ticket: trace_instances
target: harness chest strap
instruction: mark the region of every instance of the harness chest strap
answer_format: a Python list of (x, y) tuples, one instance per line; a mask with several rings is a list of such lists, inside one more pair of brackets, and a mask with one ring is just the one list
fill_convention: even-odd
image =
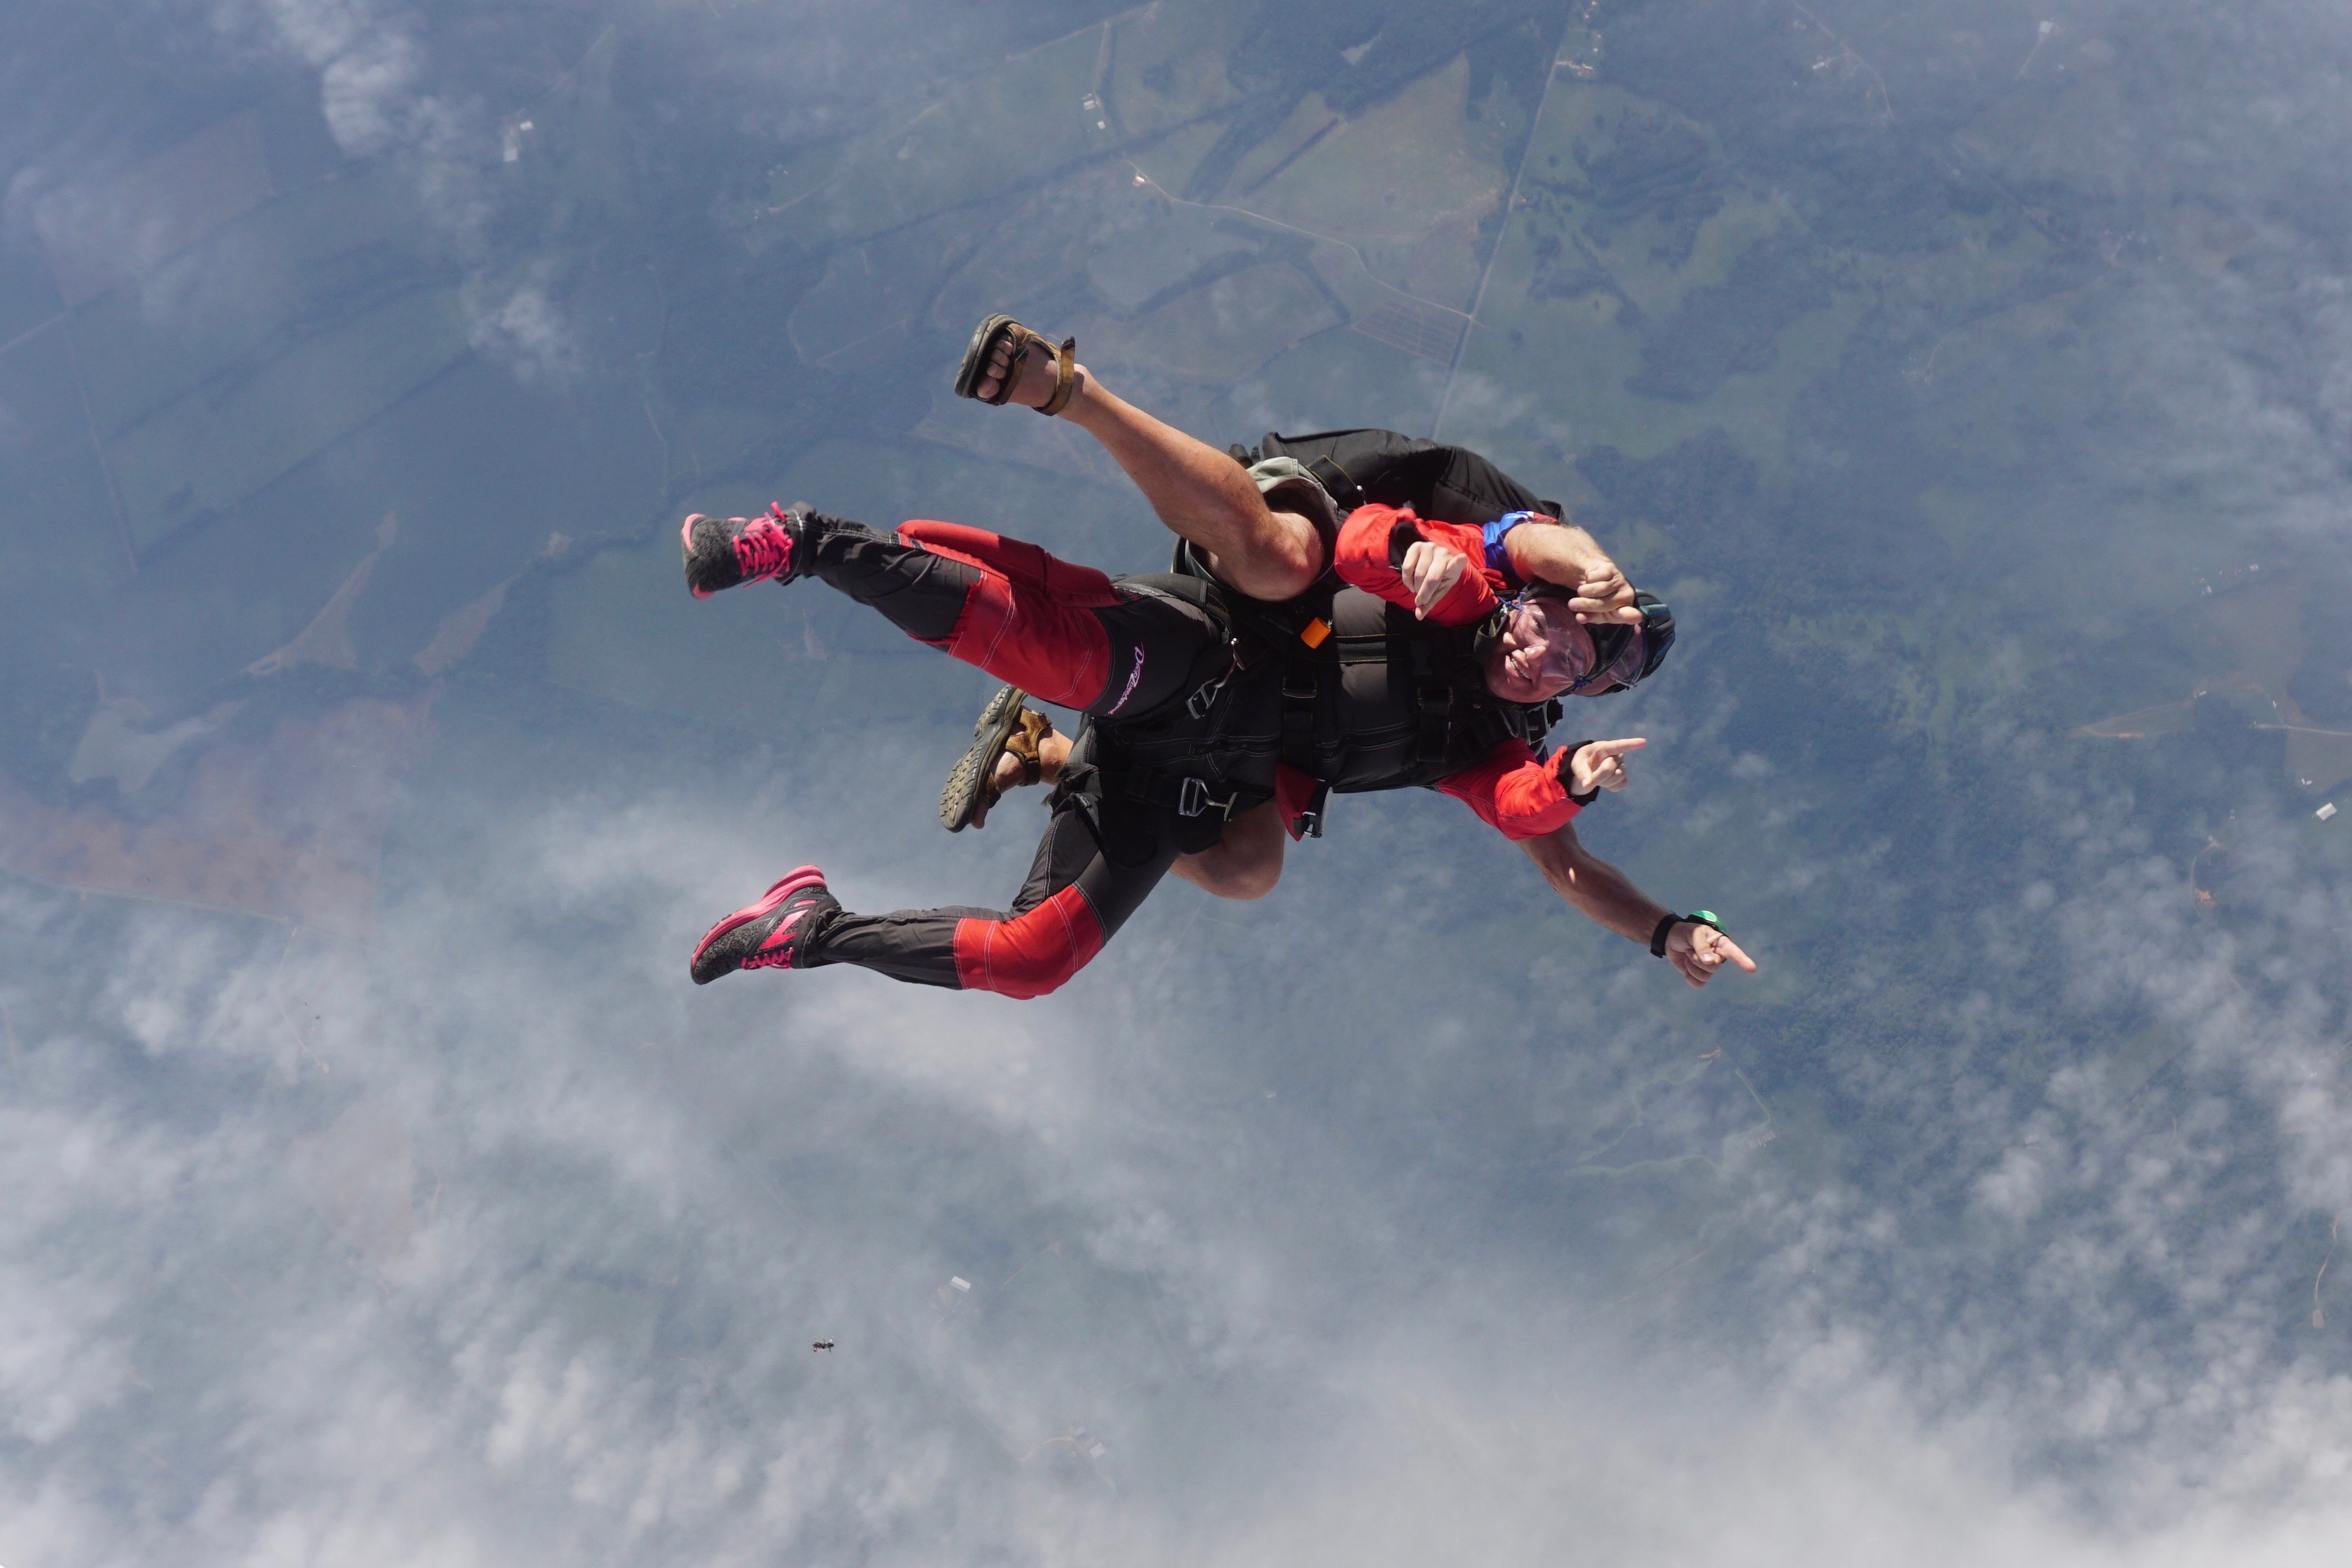
[[(1339, 580), (1330, 572), (1294, 599), (1274, 605), (1237, 596), (1226, 601), (1234, 635), (1234, 673), (1272, 664), (1278, 668), (1277, 763), (1307, 784), (1306, 805), (1296, 816), (1297, 832), (1305, 837), (1321, 837), (1329, 784), (1320, 775), (1318, 747), (1332, 703), (1325, 675), (1337, 666), (1338, 639), (1334, 637), (1332, 620)], [(1194, 696), (1214, 701), (1225, 683), (1222, 679)], [(1271, 797), (1259, 794), (1250, 805)]]
[(1506, 739), (1520, 739), (1537, 749), (1563, 711), (1558, 700), (1534, 704), (1515, 703), (1495, 696), (1486, 686), (1484, 653), (1492, 644), (1500, 617), (1498, 614), (1474, 626), (1430, 626), (1410, 622), (1403, 637), (1393, 624), (1380, 634), (1337, 637), (1332, 643), (1336, 664), (1402, 664), (1401, 698), (1409, 698), (1411, 707), (1399, 709), (1398, 718), (1413, 725), (1418, 759), (1425, 763), (1471, 765)]
[(1087, 763), (1066, 765), (1048, 804), (1054, 808), (1071, 799), (1094, 803), (1113, 796), (1171, 811), (1181, 817), (1193, 819), (1213, 813), (1226, 821), (1275, 797), (1275, 792), (1238, 783), (1215, 784), (1200, 777), (1147, 769)]

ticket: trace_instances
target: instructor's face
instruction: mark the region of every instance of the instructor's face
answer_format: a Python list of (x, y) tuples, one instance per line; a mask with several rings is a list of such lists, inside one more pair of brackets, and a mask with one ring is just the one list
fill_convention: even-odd
[(1516, 602), (1510, 608), (1502, 632), (1487, 658), (1486, 682), (1491, 691), (1507, 700), (1524, 703), (1539, 702), (1564, 692), (1591, 668), (1596, 654), (1591, 636), (1562, 601), (1538, 596)]

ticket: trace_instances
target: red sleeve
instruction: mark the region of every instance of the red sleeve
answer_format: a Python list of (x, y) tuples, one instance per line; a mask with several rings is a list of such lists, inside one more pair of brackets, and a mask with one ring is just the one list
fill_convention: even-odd
[(1483, 532), (1476, 527), (1421, 520), (1409, 509), (1370, 503), (1353, 511), (1341, 528), (1336, 549), (1336, 569), (1343, 581), (1409, 609), (1415, 604), (1393, 563), (1414, 539), (1432, 541), (1465, 555), (1469, 565), (1456, 585), (1428, 616), (1433, 623), (1453, 626), (1475, 624), (1496, 607), (1505, 584), (1501, 575), (1486, 568)]
[(1464, 801), (1474, 812), (1513, 841), (1543, 837), (1568, 824), (1581, 811), (1557, 775), (1565, 763), (1564, 752), (1539, 763), (1525, 741), (1511, 739), (1499, 743), (1483, 762), (1441, 780), (1435, 786), (1441, 793)]

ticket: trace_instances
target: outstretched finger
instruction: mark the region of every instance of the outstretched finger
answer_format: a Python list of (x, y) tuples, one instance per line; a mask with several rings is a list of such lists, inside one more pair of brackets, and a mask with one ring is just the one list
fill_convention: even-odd
[(1597, 752), (1605, 758), (1616, 758), (1645, 747), (1647, 743), (1646, 738), (1635, 737), (1587, 742), (1587, 748)]
[(1711, 951), (1732, 963), (1745, 973), (1755, 973), (1759, 966), (1727, 936), (1717, 933), (1716, 941), (1710, 944)]

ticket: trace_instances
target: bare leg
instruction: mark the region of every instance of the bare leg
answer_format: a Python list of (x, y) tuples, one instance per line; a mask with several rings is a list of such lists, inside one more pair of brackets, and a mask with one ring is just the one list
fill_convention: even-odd
[(1219, 898), (1246, 901), (1265, 897), (1276, 886), (1283, 869), (1286, 837), (1276, 803), (1266, 802), (1230, 820), (1218, 845), (1197, 854), (1179, 856), (1171, 868), (1173, 873)]
[[(1283, 869), (1286, 835), (1276, 804), (1268, 801), (1229, 821), (1218, 844), (1201, 853), (1179, 857), (1172, 868), (1174, 873), (1215, 896), (1239, 901), (1261, 899), (1276, 886)], [(1057, 782), (1073, 747), (1072, 738), (1055, 731), (1039, 742), (1040, 784), (1051, 785)], [(1021, 761), (1008, 752), (998, 760), (994, 781), (1000, 797), (1021, 786)], [(987, 813), (984, 807), (974, 817), (972, 826), (984, 826)]]
[[(1250, 597), (1279, 601), (1304, 591), (1324, 568), (1322, 542), (1306, 516), (1270, 510), (1247, 474), (1225, 454), (1118, 398), (1079, 365), (1077, 388), (1060, 416), (1095, 437), (1133, 480), (1166, 525), (1204, 552), (1218, 576)], [(1045, 404), (1054, 386), (1053, 358), (1034, 347), (1020, 369), (1012, 401), (1033, 407)], [(1006, 371), (1007, 352), (1001, 343), (994, 352), (991, 374), (976, 390), (992, 395)]]

